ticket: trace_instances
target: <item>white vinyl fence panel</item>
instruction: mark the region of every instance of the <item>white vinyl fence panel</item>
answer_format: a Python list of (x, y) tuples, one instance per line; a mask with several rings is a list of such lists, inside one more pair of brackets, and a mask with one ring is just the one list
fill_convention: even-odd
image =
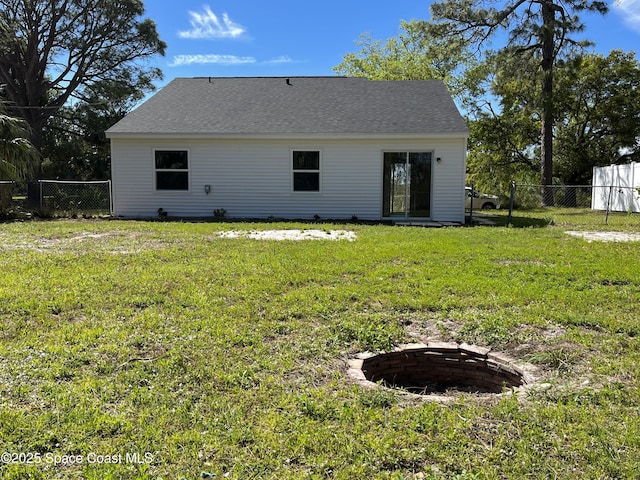
[(640, 212), (640, 193), (638, 190), (640, 187), (640, 163), (631, 163), (620, 165), (612, 165), (604, 167), (594, 167), (592, 184), (593, 186), (592, 205), (592, 210), (603, 210), (623, 212)]

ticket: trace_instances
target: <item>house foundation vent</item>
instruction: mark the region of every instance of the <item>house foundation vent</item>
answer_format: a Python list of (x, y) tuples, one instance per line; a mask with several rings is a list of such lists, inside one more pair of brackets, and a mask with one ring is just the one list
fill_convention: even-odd
[(392, 352), (377, 354), (364, 353), (350, 362), (350, 374), (363, 383), (380, 384), (386, 387), (400, 389), (412, 393), (426, 395), (433, 394), (440, 395), (455, 391), (488, 394), (499, 394), (505, 390), (526, 386), (531, 380), (526, 367), (517, 366), (512, 360), (502, 354), (492, 352), (486, 348), (464, 344), (440, 343), (406, 345)]

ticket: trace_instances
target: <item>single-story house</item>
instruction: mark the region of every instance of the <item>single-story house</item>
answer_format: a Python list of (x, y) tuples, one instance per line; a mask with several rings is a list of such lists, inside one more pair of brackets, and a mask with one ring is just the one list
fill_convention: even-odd
[(640, 163), (634, 163), (627, 164), (613, 165), (602, 167), (593, 167), (592, 188), (592, 210), (603, 210), (640, 213)]
[(298, 77), (176, 78), (106, 132), (111, 141), (112, 163), (113, 215), (128, 217), (155, 217), (159, 209), (175, 217), (211, 217), (216, 212), (232, 218), (345, 219), (381, 220), (418, 219), (463, 223), (467, 126), (442, 81), (378, 81), (337, 77)]

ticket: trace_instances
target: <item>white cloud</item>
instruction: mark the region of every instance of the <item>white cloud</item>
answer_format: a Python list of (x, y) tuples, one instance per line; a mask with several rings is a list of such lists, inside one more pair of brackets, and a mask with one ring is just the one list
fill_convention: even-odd
[(213, 12), (209, 6), (204, 6), (204, 13), (199, 13), (190, 11), (192, 29), (187, 31), (180, 31), (178, 34), (180, 38), (194, 39), (238, 38), (245, 33), (245, 28), (240, 25), (233, 22), (225, 12), (222, 16), (222, 20)]
[(280, 56), (264, 62), (263, 63), (263, 64), (268, 65), (277, 65), (281, 64), (294, 63), (294, 61), (288, 56)]
[(199, 64), (206, 64), (231, 65), (251, 64), (256, 63), (256, 59), (252, 57), (242, 57), (230, 55), (206, 54), (193, 54), (189, 55), (178, 55), (173, 57), (173, 62), (168, 66), (172, 67)]
[(635, 29), (640, 31), (640, 0), (618, 0), (614, 2), (614, 8), (618, 10), (625, 18), (625, 22), (631, 27)]

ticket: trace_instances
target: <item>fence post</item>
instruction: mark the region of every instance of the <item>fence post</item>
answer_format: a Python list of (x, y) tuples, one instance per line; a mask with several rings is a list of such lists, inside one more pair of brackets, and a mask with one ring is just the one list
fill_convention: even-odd
[(112, 217), (113, 213), (113, 192), (112, 181), (108, 179), (109, 202), (109, 213)]
[(38, 180), (39, 192), (39, 208), (41, 212), (43, 209), (43, 182), (40, 180)]
[(516, 185), (515, 181), (512, 181), (510, 195), (509, 208), (509, 212), (507, 222), (507, 226), (511, 225), (512, 219), (512, 215), (513, 209), (516, 190)]
[(612, 193), (614, 187), (612, 184), (609, 188), (609, 194), (607, 204), (605, 219), (605, 225), (608, 225), (608, 218), (610, 210), (610, 208)]
[(471, 193), (470, 208), (469, 223), (472, 227), (473, 225), (473, 207), (474, 199), (475, 187), (475, 183), (471, 183)]

